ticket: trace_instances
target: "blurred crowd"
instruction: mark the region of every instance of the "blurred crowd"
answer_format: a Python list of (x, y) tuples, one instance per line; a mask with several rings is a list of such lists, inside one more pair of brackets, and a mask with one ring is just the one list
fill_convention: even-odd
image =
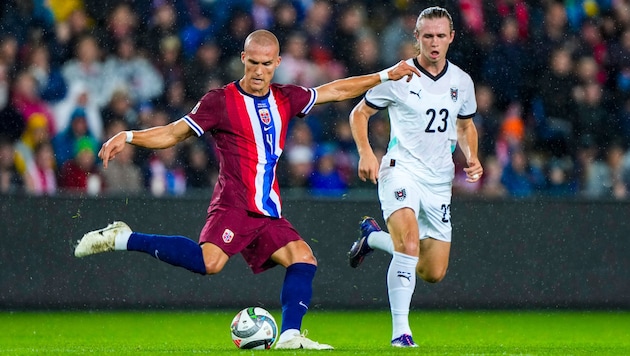
[[(630, 193), (630, 0), (573, 1), (467, 0), (454, 1), (372, 0), (3, 0), (0, 4), (0, 194), (15, 193), (50, 195), (62, 193), (174, 196), (214, 187), (218, 166), (211, 135), (190, 139), (174, 148), (152, 151), (129, 146), (104, 171), (97, 155), (101, 144), (120, 130), (141, 129), (176, 121), (188, 112), (206, 91), (242, 77), (240, 55), (245, 37), (254, 29), (269, 29), (280, 38), (282, 62), (273, 81), (313, 87), (341, 77), (372, 73), (415, 55), (413, 30), (419, 10), (432, 5), (445, 6), (454, 18), (456, 37), (447, 57), (470, 74), (475, 82), (478, 110), (475, 120), (480, 136), (480, 157), (486, 172), (477, 184), (465, 183), (463, 155), (455, 151), (456, 175), (454, 186), (455, 194), (495, 197), (524, 197), (541, 196), (627, 199)], [(301, 188), (313, 196), (338, 197), (355, 188), (372, 187), (356, 178), (358, 157), (348, 122), (348, 114), (359, 99), (316, 107), (306, 118), (293, 120), (278, 174), (282, 188)], [(377, 155), (385, 152), (389, 138), (388, 116), (385, 111), (370, 119), (370, 139)]]

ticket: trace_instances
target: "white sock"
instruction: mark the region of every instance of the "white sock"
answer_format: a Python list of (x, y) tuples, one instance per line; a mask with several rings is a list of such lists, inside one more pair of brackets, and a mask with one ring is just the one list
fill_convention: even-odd
[(392, 317), (392, 323), (393, 327), (392, 334), (392, 340), (403, 334), (407, 334), (411, 335), (411, 331), (408, 319), (410, 304), (416, 283), (416, 275), (415, 271), (418, 260), (418, 257), (408, 255), (394, 251), (392, 259), (388, 270), (387, 279), (388, 292)]
[(294, 329), (287, 329), (281, 334), (277, 342), (278, 343), (284, 342), (293, 338), (299, 335), (300, 335), (300, 330)]
[(369, 246), (374, 249), (378, 249), (386, 252), (392, 254), (394, 250), (393, 246), (393, 242), (391, 238), (390, 234), (384, 231), (375, 231), (370, 234), (367, 240)]
[(132, 232), (127, 232), (127, 231), (121, 234), (117, 234), (115, 238), (115, 250), (127, 250), (127, 244)]

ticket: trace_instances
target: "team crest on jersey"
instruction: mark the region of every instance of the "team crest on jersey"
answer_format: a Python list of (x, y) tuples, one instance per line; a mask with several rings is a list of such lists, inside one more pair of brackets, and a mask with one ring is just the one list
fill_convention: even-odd
[(268, 109), (264, 108), (258, 110), (259, 116), (261, 120), (265, 125), (269, 125), (271, 121), (271, 116)]
[(225, 229), (223, 233), (222, 238), (225, 243), (229, 243), (233, 240), (234, 234), (230, 229)]
[(406, 192), (405, 188), (403, 188), (396, 190), (394, 193), (397, 200), (402, 201), (406, 198)]
[(458, 88), (454, 87), (451, 87), (450, 89), (450, 93), (451, 99), (455, 102), (457, 101), (458, 97)]

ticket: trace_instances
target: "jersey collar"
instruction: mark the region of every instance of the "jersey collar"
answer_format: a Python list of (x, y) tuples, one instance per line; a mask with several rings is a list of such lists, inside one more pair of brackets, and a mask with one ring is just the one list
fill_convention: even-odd
[(449, 65), (449, 61), (447, 60), (444, 67), (442, 71), (435, 76), (430, 73), (424, 68), (422, 67), (417, 58), (418, 57), (414, 57), (413, 60), (414, 65), (425, 75), (432, 80), (435, 81), (439, 80), (440, 78), (444, 76), (447, 70)]

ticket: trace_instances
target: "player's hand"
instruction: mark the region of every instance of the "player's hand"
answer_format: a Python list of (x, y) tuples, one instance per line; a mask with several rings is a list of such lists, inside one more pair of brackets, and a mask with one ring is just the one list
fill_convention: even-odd
[(467, 162), (468, 166), (467, 168), (463, 168), (467, 176), (466, 181), (470, 183), (473, 183), (479, 181), (483, 174), (483, 168), (481, 164), (478, 159), (474, 158)]
[(409, 65), (409, 64), (402, 60), (395, 65), (395, 66), (390, 68), (387, 73), (390, 80), (398, 80), (404, 77), (407, 77), (406, 81), (408, 82), (412, 79), (414, 74), (420, 77), (421, 75), (420, 71), (414, 66)]
[(104, 168), (107, 168), (108, 164), (108, 161), (114, 159), (116, 155), (120, 152), (125, 148), (126, 140), (126, 136), (125, 132), (120, 132), (114, 136), (104, 143), (101, 148), (97, 156), (102, 159)]
[(358, 175), (360, 179), (364, 182), (368, 180), (372, 182), (373, 184), (377, 184), (379, 168), (379, 163), (377, 158), (372, 151), (361, 156), (359, 160), (358, 167)]

